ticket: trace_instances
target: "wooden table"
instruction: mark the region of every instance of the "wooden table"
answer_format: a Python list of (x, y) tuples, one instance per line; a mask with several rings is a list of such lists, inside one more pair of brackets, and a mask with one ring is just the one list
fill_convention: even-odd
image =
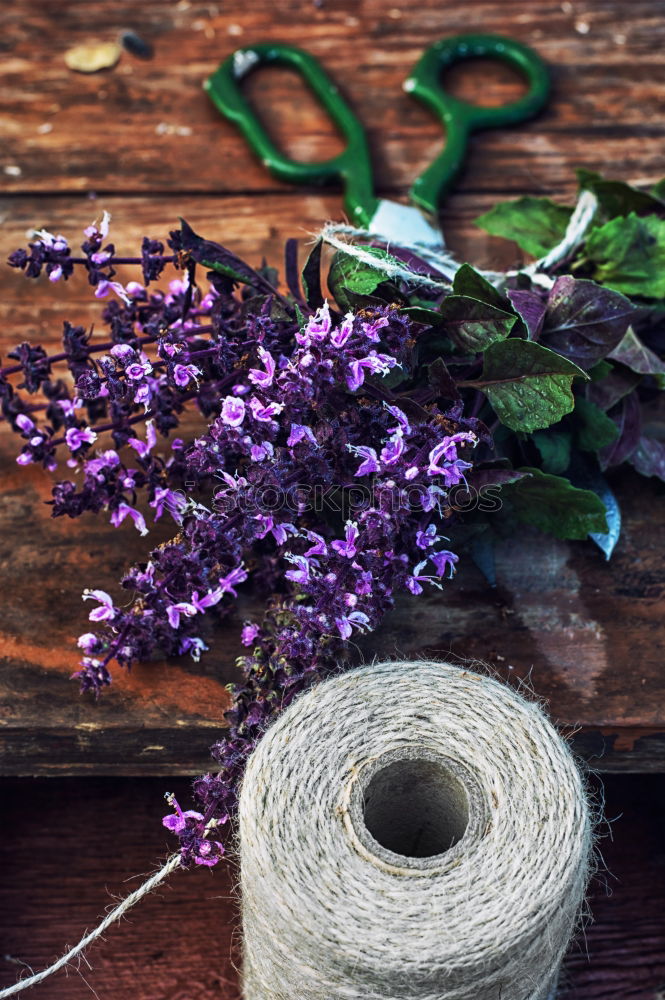
[[(527, 126), (477, 137), (468, 171), (443, 212), (447, 241), (461, 256), (483, 267), (517, 264), (518, 250), (473, 228), (473, 219), (501, 198), (533, 193), (571, 200), (576, 166), (652, 183), (665, 174), (663, 105), (665, 86), (663, 5), (650, 2), (477, 2), (443, 8), (438, 0), (380, 2), (248, 0), (241, 6), (195, 0), (15, 2), (2, 11), (0, 81), (0, 257), (25, 242), (27, 230), (42, 226), (74, 237), (106, 208), (112, 213), (115, 245), (132, 252), (143, 233), (161, 237), (182, 214), (197, 229), (258, 263), (263, 255), (277, 265), (286, 236), (308, 237), (325, 219), (341, 216), (341, 199), (335, 192), (293, 191), (270, 178), (201, 93), (201, 82), (235, 46), (267, 38), (305, 46), (322, 59), (368, 127), (380, 193), (399, 197), (442, 145), (440, 128), (400, 87), (423, 45), (442, 35), (473, 29), (510, 34), (537, 48), (553, 69), (554, 99), (548, 112)], [(13, 442), (0, 426), (0, 774), (61, 776), (62, 780), (35, 789), (67, 789), (72, 801), (47, 814), (75, 839), (89, 837), (84, 797), (109, 832), (123, 829), (122, 802), (166, 787), (150, 775), (191, 775), (208, 768), (207, 747), (220, 733), (237, 651), (237, 623), (217, 633), (215, 650), (197, 666), (182, 661), (153, 663), (116, 676), (113, 687), (98, 703), (80, 696), (68, 677), (76, 665), (75, 636), (85, 629), (84, 585), (114, 591), (122, 569), (149, 549), (129, 527), (111, 529), (102, 517), (73, 523), (48, 518), (50, 484), (44, 474), (15, 466)], [(615, 483), (625, 515), (624, 535), (610, 564), (589, 544), (568, 544), (526, 534), (499, 551), (497, 588), (492, 590), (469, 560), (443, 595), (402, 602), (364, 653), (474, 657), (516, 682), (526, 678), (596, 768), (606, 771), (665, 771), (664, 550), (662, 487), (626, 474)], [(24, 337), (54, 346), (64, 319), (86, 324), (96, 315), (83, 281), (48, 287), (0, 270), (0, 355)], [(320, 159), (341, 146), (299, 83), (283, 71), (258, 74), (247, 86), (277, 138), (298, 158)], [(125, 52), (115, 68), (89, 77), (70, 72), (62, 59), (67, 48), (94, 37), (112, 39), (128, 28), (154, 44), (154, 59), (142, 61)], [(614, 960), (594, 957), (601, 977), (570, 996), (652, 998), (665, 975), (662, 957), (630, 980), (602, 979)], [(49, 937), (45, 918), (33, 927), (26, 903), (23, 928), (36, 935), (32, 956), (25, 940), (11, 944), (12, 952), (40, 964), (76, 935), (95, 913), (56, 923)], [(455, 71), (449, 83), (463, 96), (499, 104), (521, 91), (511, 72), (494, 66), (482, 77)], [(132, 987), (138, 997), (231, 997), (206, 974), (197, 988), (154, 986), (148, 964)], [(96, 953), (95, 988), (106, 998), (126, 996), (129, 986), (113, 986), (116, 955), (112, 942)], [(18, 815), (36, 815), (31, 782), (7, 781), (6, 792)], [(91, 848), (77, 878), (104, 885), (106, 865)], [(71, 783), (72, 775), (113, 775), (116, 799), (105, 798), (109, 780)], [(13, 901), (29, 870), (4, 869)], [(60, 978), (44, 995), (71, 997), (79, 986)], [(50, 877), (54, 917), (65, 906), (55, 870)], [(654, 914), (650, 937), (665, 951), (664, 918)], [(22, 835), (41, 852), (46, 841), (29, 827)], [(134, 925), (140, 937), (146, 918), (138, 913)]]

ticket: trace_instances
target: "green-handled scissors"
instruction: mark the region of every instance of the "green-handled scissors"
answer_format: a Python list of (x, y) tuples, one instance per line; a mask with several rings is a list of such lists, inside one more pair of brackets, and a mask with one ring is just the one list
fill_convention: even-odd
[[(470, 135), (477, 130), (518, 124), (540, 112), (549, 97), (549, 79), (545, 65), (533, 50), (511, 39), (493, 35), (466, 34), (442, 39), (426, 50), (403, 85), (404, 90), (412, 94), (438, 116), (446, 131), (446, 144), (442, 153), (416, 180), (410, 190), (410, 198), (419, 208), (377, 198), (374, 193), (370, 155), (364, 128), (340, 94), (337, 87), (312, 55), (296, 47), (267, 43), (239, 49), (227, 58), (204, 85), (219, 112), (236, 124), (265, 165), (280, 180), (307, 185), (341, 182), (345, 190), (345, 210), (351, 222), (387, 242), (406, 242), (437, 250), (444, 245), (440, 229), (433, 224), (442, 197), (449, 189), (463, 164)], [(348, 142), (342, 153), (323, 162), (305, 163), (290, 159), (277, 149), (241, 92), (241, 81), (256, 68), (276, 64), (288, 66), (300, 74)], [(516, 102), (497, 108), (480, 107), (454, 97), (442, 88), (440, 81), (443, 70), (463, 60), (485, 56), (507, 63), (525, 76), (530, 90)]]

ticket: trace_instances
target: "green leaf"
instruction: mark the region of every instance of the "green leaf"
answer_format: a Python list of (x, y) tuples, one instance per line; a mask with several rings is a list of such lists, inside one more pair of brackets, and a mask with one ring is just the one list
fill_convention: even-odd
[(665, 363), (652, 351), (645, 346), (631, 327), (616, 348), (609, 354), (610, 358), (619, 362), (637, 374), (654, 376), (660, 389), (665, 389)]
[(460, 266), (453, 278), (452, 291), (454, 295), (469, 297), (480, 301), (501, 310), (511, 311), (511, 304), (507, 297), (502, 294), (483, 276), (470, 265), (465, 263)]
[(517, 321), (517, 317), (482, 301), (463, 295), (452, 294), (446, 297), (441, 306), (441, 315), (445, 323), (446, 332), (457, 348), (465, 353), (476, 353), (484, 351), (490, 344), (507, 338)]
[(653, 186), (651, 190), (651, 194), (655, 197), (661, 200), (665, 201), (665, 178), (662, 179)]
[(577, 446), (584, 451), (596, 451), (613, 443), (617, 439), (619, 433), (617, 425), (601, 408), (582, 396), (578, 396), (576, 400), (575, 413), (577, 420)]
[(588, 370), (588, 374), (592, 382), (598, 382), (610, 375), (613, 370), (613, 365), (609, 361), (601, 360), (592, 368)]
[[(343, 251), (338, 251), (333, 258), (328, 277), (328, 284), (338, 304), (343, 308), (352, 308), (357, 302), (358, 297), (370, 296), (382, 285), (391, 281), (385, 272), (362, 261)], [(382, 261), (402, 267), (401, 262), (382, 249), (368, 246), (363, 246), (358, 248)], [(397, 295), (396, 290), (392, 297)]]
[(548, 427), (573, 410), (572, 379), (578, 376), (587, 379), (585, 373), (568, 359), (535, 343), (511, 338), (491, 345), (484, 353), (484, 367), (480, 381), (467, 383), (480, 389), (487, 395), (501, 422), (513, 430), (528, 432)]
[(590, 532), (606, 533), (608, 529), (604, 503), (593, 491), (575, 488), (566, 478), (544, 473), (537, 468), (526, 468), (521, 470), (530, 473), (529, 477), (503, 487), (502, 495), (509, 501), (515, 514), (522, 522), (532, 525), (561, 539), (585, 539)]
[(323, 305), (324, 299), (321, 284), (321, 259), (323, 242), (320, 238), (315, 244), (309, 254), (304, 266), (301, 277), (307, 303), (312, 309), (318, 309)]
[(571, 432), (552, 430), (538, 431), (533, 434), (533, 440), (540, 454), (543, 468), (545, 472), (557, 475), (565, 472), (570, 463), (572, 439)]
[(400, 314), (408, 316), (413, 321), (424, 325), (433, 326), (440, 325), (443, 321), (441, 314), (437, 311), (416, 305), (412, 305), (400, 309)]
[(583, 169), (577, 169), (576, 173), (581, 190), (591, 190), (597, 197), (600, 210), (608, 219), (627, 215), (632, 212), (639, 214), (652, 213), (665, 210), (665, 205), (654, 192), (650, 193), (641, 190), (621, 181), (604, 179), (600, 174)]
[(594, 266), (593, 278), (625, 294), (650, 298), (665, 298), (665, 221), (653, 215), (639, 217), (632, 213), (626, 217), (618, 217), (591, 231), (585, 245), (585, 255)]
[(475, 224), (491, 234), (513, 240), (528, 253), (536, 257), (543, 256), (562, 240), (573, 211), (570, 207), (557, 204), (548, 199), (526, 196), (513, 201), (500, 203), (475, 220)]

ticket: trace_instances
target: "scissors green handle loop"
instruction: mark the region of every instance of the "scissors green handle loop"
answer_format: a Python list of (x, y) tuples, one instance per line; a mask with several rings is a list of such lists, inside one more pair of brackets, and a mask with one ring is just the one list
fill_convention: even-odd
[[(313, 56), (296, 47), (274, 44), (260, 44), (236, 51), (221, 64), (205, 83), (205, 88), (218, 110), (241, 130), (249, 145), (273, 174), (281, 180), (302, 185), (341, 182), (345, 189), (345, 208), (350, 219), (358, 226), (368, 227), (378, 205), (373, 190), (370, 154), (363, 127), (341, 96), (336, 86)], [(304, 163), (289, 158), (278, 150), (240, 90), (241, 81), (259, 66), (284, 65), (298, 72), (321, 103), (346, 140), (346, 149), (337, 156), (322, 162)]]
[[(463, 164), (470, 134), (478, 130), (516, 124), (535, 116), (547, 104), (550, 88), (548, 72), (540, 57), (531, 49), (514, 40), (496, 35), (464, 34), (440, 40), (427, 49), (404, 84), (404, 89), (416, 97), (439, 117), (446, 129), (446, 145), (442, 153), (413, 184), (410, 193), (412, 200), (429, 212), (435, 213), (442, 198), (449, 189)], [(479, 57), (492, 58), (506, 63), (525, 76), (529, 87), (527, 94), (515, 102), (495, 108), (480, 107), (454, 97), (443, 89), (440, 82), (441, 72), (460, 61)]]

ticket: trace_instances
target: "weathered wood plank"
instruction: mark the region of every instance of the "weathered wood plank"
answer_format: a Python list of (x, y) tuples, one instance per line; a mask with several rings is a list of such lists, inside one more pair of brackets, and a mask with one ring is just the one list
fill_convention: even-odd
[[(279, 3), (279, 18), (272, 0), (260, 0), (231, 7), (206, 0), (148, 1), (136, 6), (131, 0), (99, 0), (92, 19), (86, 0), (57, 4), (26, 1), (4, 5), (0, 35), (0, 129), (6, 140), (0, 156), (0, 173), (5, 191), (263, 192), (282, 188), (253, 160), (236, 131), (219, 117), (200, 88), (204, 79), (233, 48), (268, 38), (309, 48), (336, 78), (368, 129), (379, 185), (386, 190), (406, 187), (442, 146), (441, 127), (400, 88), (423, 46), (444, 35), (475, 30), (508, 34), (534, 46), (551, 65), (555, 84), (553, 105), (539, 120), (516, 129), (485, 134), (474, 141), (474, 153), (465, 182), (466, 190), (498, 193), (559, 192), (570, 188), (572, 168), (581, 166), (658, 180), (663, 173), (662, 97), (665, 73), (662, 57), (662, 9), (649, 1), (591, 0), (573, 3), (472, 0), (443, 9), (438, 1), (328, 0), (320, 7), (297, 0)], [(314, 104), (286, 73), (265, 73), (250, 86), (256, 100), (266, 104), (271, 127), (297, 157), (314, 160), (331, 154), (331, 133)], [(67, 70), (63, 57), (69, 46), (97, 37), (110, 40), (129, 27), (154, 44), (155, 58), (144, 62), (125, 53), (115, 68), (89, 77)], [(495, 103), (515, 93), (512, 74), (496, 70), (489, 86), (481, 78), (465, 86), (464, 93)]]
[[(0, 784), (4, 820), (0, 834), (0, 941), (0, 988), (13, 983), (20, 972), (18, 959), (39, 970), (91, 928), (107, 905), (139, 884), (139, 873), (151, 872), (173, 842), (160, 825), (165, 787), (174, 792), (183, 804), (190, 799), (185, 780), (95, 779), (29, 781), (4, 779)], [(232, 867), (222, 864), (216, 869), (176, 873), (165, 887), (146, 899), (86, 954), (92, 967), (81, 965), (82, 978), (72, 969), (58, 974), (34, 994), (53, 1000), (89, 1000), (91, 987), (103, 1000), (156, 1000), (239, 1000), (235, 970), (239, 956), (236, 874)], [(565, 962), (561, 1000), (662, 1000), (665, 977), (665, 870), (662, 859), (665, 789), (662, 776), (614, 777), (605, 779), (606, 814), (613, 818), (611, 839), (605, 836), (600, 844), (606, 869), (592, 886), (591, 907), (594, 919), (570, 949)]]
[[(662, 768), (665, 725), (665, 673), (662, 669), (665, 528), (661, 489), (630, 476), (619, 487), (626, 516), (625, 536), (609, 566), (591, 545), (569, 545), (526, 535), (499, 552), (499, 588), (492, 591), (469, 563), (443, 595), (403, 602), (365, 651), (366, 655), (449, 655), (479, 658), (509, 677), (527, 678), (564, 726), (585, 728), (577, 738), (581, 751), (600, 768), (643, 770)], [(198, 667), (185, 661), (139, 667), (129, 676), (120, 672), (112, 690), (97, 703), (80, 697), (68, 677), (76, 666), (75, 637), (86, 628), (86, 612), (79, 595), (85, 585), (113, 591), (124, 568), (149, 549), (129, 526), (114, 530), (101, 518), (86, 517), (77, 523), (49, 518), (50, 482), (43, 472), (16, 467), (7, 428), (0, 429), (0, 592), (7, 596), (0, 609), (0, 767), (4, 773), (195, 773), (207, 767), (207, 748), (222, 726), (237, 643), (237, 624), (228, 623)], [(11, 251), (35, 222), (63, 231), (78, 231), (105, 206), (113, 212), (118, 246), (129, 251), (144, 230), (159, 236), (179, 210), (196, 226), (258, 262), (263, 251), (274, 260), (286, 236), (313, 229), (319, 219), (334, 212), (335, 197), (272, 197), (268, 216), (257, 216), (251, 199), (183, 198), (176, 208), (171, 198), (105, 198), (93, 203), (82, 197), (3, 199), (0, 206), (6, 217), (0, 236), (0, 253)], [(0, 353), (27, 335), (54, 347), (64, 318), (89, 324), (99, 312), (83, 280), (65, 286), (31, 282), (7, 268), (0, 271)], [(459, 195), (453, 200), (448, 224), (453, 243), (477, 263), (491, 264), (514, 250), (470, 227), (470, 219), (491, 199)]]

